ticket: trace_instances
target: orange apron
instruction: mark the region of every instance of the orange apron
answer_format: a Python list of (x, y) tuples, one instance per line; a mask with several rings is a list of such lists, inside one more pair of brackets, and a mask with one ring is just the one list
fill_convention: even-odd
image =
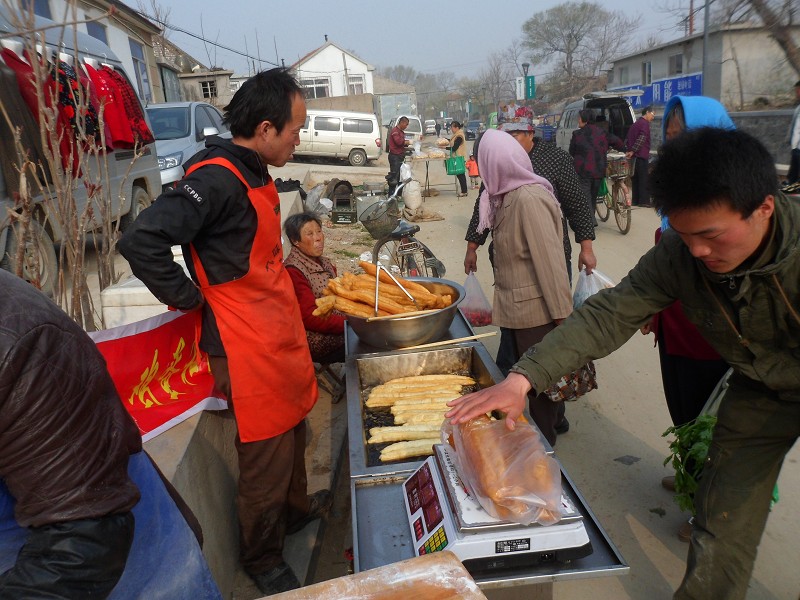
[(227, 356), (234, 410), (240, 438), (244, 442), (258, 441), (274, 437), (293, 428), (311, 411), (318, 397), (317, 383), (298, 304), (291, 280), (282, 263), (279, 196), (273, 182), (258, 188), (252, 188), (234, 165), (226, 159), (216, 158), (196, 163), (187, 171), (187, 175), (206, 165), (217, 165), (229, 169), (246, 186), (248, 198), (256, 211), (258, 222), (249, 260), (249, 270), (242, 278), (211, 286), (193, 245), (190, 251), (200, 288), (215, 317)]

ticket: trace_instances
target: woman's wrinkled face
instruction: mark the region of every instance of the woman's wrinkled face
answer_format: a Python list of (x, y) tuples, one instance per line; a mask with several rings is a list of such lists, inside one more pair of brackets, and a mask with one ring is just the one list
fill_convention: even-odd
[(300, 233), (300, 240), (294, 243), (297, 248), (306, 255), (313, 258), (317, 258), (323, 255), (324, 251), (324, 234), (319, 224), (315, 221), (311, 221), (302, 226)]

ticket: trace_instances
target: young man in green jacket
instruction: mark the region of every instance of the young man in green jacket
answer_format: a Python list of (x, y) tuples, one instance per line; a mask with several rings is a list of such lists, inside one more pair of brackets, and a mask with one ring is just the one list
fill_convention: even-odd
[(506, 413), (509, 429), (524, 409), (526, 392), (545, 389), (562, 375), (593, 359), (604, 357), (625, 343), (653, 314), (680, 299), (687, 317), (735, 371), (720, 409), (710, 452), (695, 500), (696, 516), (685, 578), (675, 594), (676, 599), (701, 598), (744, 599), (769, 508), (771, 495), (784, 458), (800, 432), (800, 205), (779, 193), (773, 158), (760, 142), (743, 131), (703, 128), (686, 133), (662, 147), (651, 178), (654, 207), (670, 219), (671, 228), (615, 288), (599, 292), (522, 357), (502, 383), (451, 402), (450, 420), (457, 424), (496, 408)]

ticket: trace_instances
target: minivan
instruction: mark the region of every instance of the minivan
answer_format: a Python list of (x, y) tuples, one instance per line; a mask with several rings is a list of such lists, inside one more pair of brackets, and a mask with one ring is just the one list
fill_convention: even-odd
[(376, 114), (345, 111), (308, 109), (305, 122), (300, 132), (300, 143), (294, 151), (293, 155), (347, 159), (352, 166), (365, 166), (368, 160), (374, 160), (380, 156), (382, 149), (381, 135)]
[(580, 110), (589, 109), (594, 113), (597, 123), (607, 123), (609, 132), (624, 140), (630, 127), (636, 120), (634, 110), (626, 97), (643, 94), (642, 90), (626, 90), (622, 92), (600, 91), (585, 94), (582, 98), (569, 104), (563, 109), (556, 133), (556, 145), (568, 152), (573, 133), (578, 127), (578, 115)]
[[(107, 149), (98, 156), (87, 155), (86, 175), (99, 177), (99, 185), (79, 175), (72, 178), (72, 194), (78, 214), (83, 215), (89, 202), (87, 186), (104, 185), (112, 203), (110, 219), (119, 221), (121, 230), (125, 229), (160, 192), (161, 184), (155, 144), (151, 142), (139, 148), (139, 155), (134, 161), (134, 149)], [(34, 204), (30, 226), (31, 242), (25, 245), (23, 275), (30, 265), (36, 265), (37, 275), (42, 291), (52, 296), (59, 273), (54, 244), (62, 242), (66, 235), (62, 228), (58, 205), (39, 195), (32, 198)], [(62, 26), (50, 20), (37, 16), (35, 23), (43, 36), (48, 55), (69, 62), (75, 60), (76, 51), (73, 45), (77, 42), (77, 59), (94, 65), (107, 64), (128, 84), (128, 98), (138, 103), (138, 97), (120, 61), (106, 44), (82, 32), (64, 31)], [(10, 225), (9, 212), (19, 212), (5, 177), (13, 177), (0, 169), (0, 252), (2, 256), (0, 267), (15, 272), (18, 228)], [(7, 35), (2, 42), (5, 47), (20, 56), (23, 41), (11, 23), (4, 8), (0, 7), (0, 34)], [(89, 231), (101, 228), (102, 208), (93, 200), (92, 210), (88, 214), (92, 217), (86, 225)], [(12, 109), (10, 116), (12, 123), (20, 122), (25, 115), (15, 117), (15, 110), (21, 110), (24, 104), (21, 98), (16, 108)], [(31, 185), (32, 193), (38, 193), (37, 186)], [(105, 166), (97, 162), (106, 163), (108, 170), (106, 179)]]
[[(412, 143), (406, 149), (406, 154), (412, 154), (413, 150), (412, 146), (414, 142), (421, 141), (423, 134), (423, 128), (421, 120), (415, 116), (409, 116), (405, 115), (409, 122), (408, 126), (404, 132), (406, 140), (408, 140)], [(386, 140), (386, 148), (388, 153), (388, 139), (389, 135), (396, 125), (398, 120), (404, 116), (402, 115), (391, 119), (387, 127)]]

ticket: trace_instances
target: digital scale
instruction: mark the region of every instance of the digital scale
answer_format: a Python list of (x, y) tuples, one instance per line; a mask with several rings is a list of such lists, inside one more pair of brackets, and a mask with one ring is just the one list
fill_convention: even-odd
[(452, 448), (445, 444), (436, 444), (432, 455), (402, 484), (404, 500), (415, 556), (447, 549), (455, 553), (470, 573), (475, 573), (539, 565), (547, 563), (562, 563), (587, 556), (592, 553), (592, 545), (575, 501), (563, 490), (561, 500), (562, 519), (556, 524), (545, 526), (534, 523), (528, 526), (497, 519), (488, 514), (466, 490), (457, 471)]

